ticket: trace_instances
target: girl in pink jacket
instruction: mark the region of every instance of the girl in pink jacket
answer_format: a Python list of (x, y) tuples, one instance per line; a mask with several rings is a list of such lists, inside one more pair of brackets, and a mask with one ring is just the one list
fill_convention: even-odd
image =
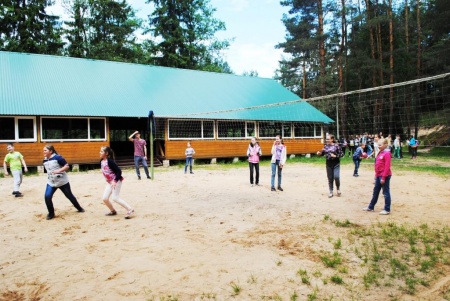
[(247, 154), (249, 163), (250, 173), (250, 183), (253, 188), (254, 184), (254, 169), (256, 174), (255, 177), (255, 183), (258, 187), (259, 185), (259, 163), (260, 157), (262, 154), (262, 152), (258, 142), (255, 140), (257, 139), (253, 137), (250, 142), (247, 150)]

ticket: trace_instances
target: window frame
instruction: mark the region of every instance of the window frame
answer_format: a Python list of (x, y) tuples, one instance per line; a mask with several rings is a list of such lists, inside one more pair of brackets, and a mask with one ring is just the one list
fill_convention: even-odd
[[(217, 120), (217, 129), (216, 127), (217, 139), (220, 140), (245, 140), (256, 136), (257, 128), (257, 126), (256, 121), (238, 120)], [(221, 122), (237, 122), (244, 123), (244, 127), (243, 129), (244, 133), (244, 137), (220, 137), (219, 134), (219, 123)], [(248, 135), (247, 125), (250, 124), (248, 123), (253, 124), (255, 135), (249, 136), (251, 135)]]
[[(215, 133), (216, 131), (215, 125), (216, 125), (215, 121), (210, 119), (204, 119), (206, 120), (200, 119), (182, 119), (170, 118), (172, 119), (168, 119), (168, 126), (167, 139), (170, 140), (214, 140), (216, 135)], [(196, 122), (200, 122), (201, 137), (171, 137), (170, 125), (171, 121), (184, 121), (191, 122), (195, 121)], [(213, 137), (205, 137), (205, 130), (204, 123), (205, 121), (210, 122), (212, 122)]]
[(314, 131), (313, 136), (297, 136), (295, 129), (296, 129), (295, 124), (299, 124), (304, 123), (302, 124), (307, 124), (307, 122), (294, 122), (292, 126), (293, 128), (293, 132), (294, 138), (322, 138), (323, 125), (322, 125), (318, 123), (310, 123), (314, 128), (313, 133)]
[[(261, 136), (261, 131), (260, 133), (261, 128), (261, 124), (273, 123), (277, 123), (281, 124), (281, 138), (283, 139), (287, 139), (292, 138), (293, 128), (293, 124), (292, 122), (274, 121), (260, 121), (258, 124), (258, 137), (261, 139), (272, 139), (274, 138), (276, 134), (273, 136)], [(285, 126), (288, 125), (290, 129), (290, 135), (288, 136), (285, 135), (284, 126)]]
[[(43, 142), (66, 141), (107, 141), (107, 130), (106, 117), (75, 117), (53, 116), (43, 116), (40, 118), (41, 140)], [(87, 120), (87, 138), (83, 139), (84, 138), (69, 139), (65, 138), (57, 139), (47, 139), (43, 138), (43, 134), (44, 130), (43, 125), (43, 120), (46, 119), (83, 119)], [(99, 120), (103, 120), (104, 130), (104, 138), (91, 138), (91, 119)]]
[[(0, 142), (37, 142), (37, 127), (36, 116), (0, 116), (0, 121), (2, 117), (3, 118), (10, 118), (14, 119), (14, 139), (10, 139), (0, 140)], [(19, 120), (32, 120), (33, 122), (33, 138), (20, 138), (19, 135)]]

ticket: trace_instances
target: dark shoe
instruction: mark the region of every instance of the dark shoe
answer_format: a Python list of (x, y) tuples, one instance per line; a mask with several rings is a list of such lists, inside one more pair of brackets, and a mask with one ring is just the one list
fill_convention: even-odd
[(46, 218), (46, 220), (50, 220), (54, 218), (55, 217), (54, 214), (48, 214)]
[(104, 215), (107, 216), (113, 216), (117, 215), (117, 212), (116, 211), (112, 211)]
[(147, 179), (151, 179), (151, 177), (149, 176), (147, 176)]
[(20, 192), (17, 191), (13, 191), (12, 194), (13, 195), (15, 195)]
[(86, 211), (82, 208), (77, 210), (79, 211), (77, 212), (83, 213)]
[(279, 186), (277, 189), (280, 191), (283, 191), (283, 189)]
[(273, 187), (272, 186), (271, 191), (275, 191), (277, 190)]
[(194, 174), (191, 170), (190, 174)]
[(357, 174), (352, 175), (355, 177), (356, 177), (360, 176)]
[(23, 197), (23, 194), (19, 192), (18, 191), (15, 195), (15, 197)]
[(142, 177), (138, 176), (138, 180), (141, 180), (141, 178)]

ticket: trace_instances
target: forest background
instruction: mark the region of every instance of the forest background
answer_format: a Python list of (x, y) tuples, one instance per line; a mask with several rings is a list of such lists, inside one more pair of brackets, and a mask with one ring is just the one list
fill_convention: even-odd
[[(280, 5), (287, 7), (290, 12), (279, 17), (286, 28), (285, 41), (273, 46), (282, 49), (285, 54), (273, 78), (304, 99), (393, 84), (448, 73), (450, 69), (450, 1), (443, 0), (281, 0)], [(127, 1), (95, 0), (63, 0), (70, 21), (62, 21), (60, 17), (48, 14), (46, 8), (53, 5), (55, 1), (37, 0), (0, 0), (0, 50), (125, 62), (216, 72), (233, 73), (222, 54), (233, 41), (217, 39), (216, 34), (220, 31), (226, 31), (226, 24), (214, 17), (215, 9), (208, 0), (148, 0), (147, 5), (153, 6), (153, 12), (145, 19), (136, 18), (136, 11)], [(445, 80), (418, 84), (413, 87), (413, 93), (403, 91), (398, 95), (393, 87), (389, 91), (363, 97), (368, 110), (363, 113), (371, 116), (373, 123), (378, 125), (377, 130), (408, 135), (413, 133), (417, 135), (421, 119), (421, 109), (443, 116), (449, 116), (448, 104), (449, 86)], [(348, 128), (360, 123), (360, 115), (353, 107), (355, 100), (347, 99), (344, 94), (339, 101), (340, 130), (345, 136), (356, 129)], [(396, 124), (396, 116), (400, 110), (406, 117)], [(329, 115), (327, 104), (318, 107)], [(257, 71), (248, 71), (244, 75), (257, 76)], [(444, 134), (439, 144), (448, 144)], [(145, 39), (138, 38), (138, 33), (145, 33)], [(445, 119), (436, 122), (442, 126)], [(358, 128), (362, 132), (368, 129)]]

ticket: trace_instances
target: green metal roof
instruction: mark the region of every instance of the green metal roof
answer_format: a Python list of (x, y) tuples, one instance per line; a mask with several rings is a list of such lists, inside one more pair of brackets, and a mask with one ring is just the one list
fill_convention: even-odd
[[(324, 122), (328, 123), (333, 121), (314, 107), (305, 102), (298, 102), (300, 98), (273, 79), (259, 78), (154, 66), (43, 55), (8, 52), (0, 52), (0, 115), (88, 116), (123, 117), (147, 117), (149, 110), (153, 110), (156, 117), (173, 117), (190, 114), (192, 118), (304, 121)], [(290, 101), (298, 101), (290, 105), (274, 106), (252, 110), (233, 110)], [(212, 114), (199, 114), (197, 113), (217, 112)]]

